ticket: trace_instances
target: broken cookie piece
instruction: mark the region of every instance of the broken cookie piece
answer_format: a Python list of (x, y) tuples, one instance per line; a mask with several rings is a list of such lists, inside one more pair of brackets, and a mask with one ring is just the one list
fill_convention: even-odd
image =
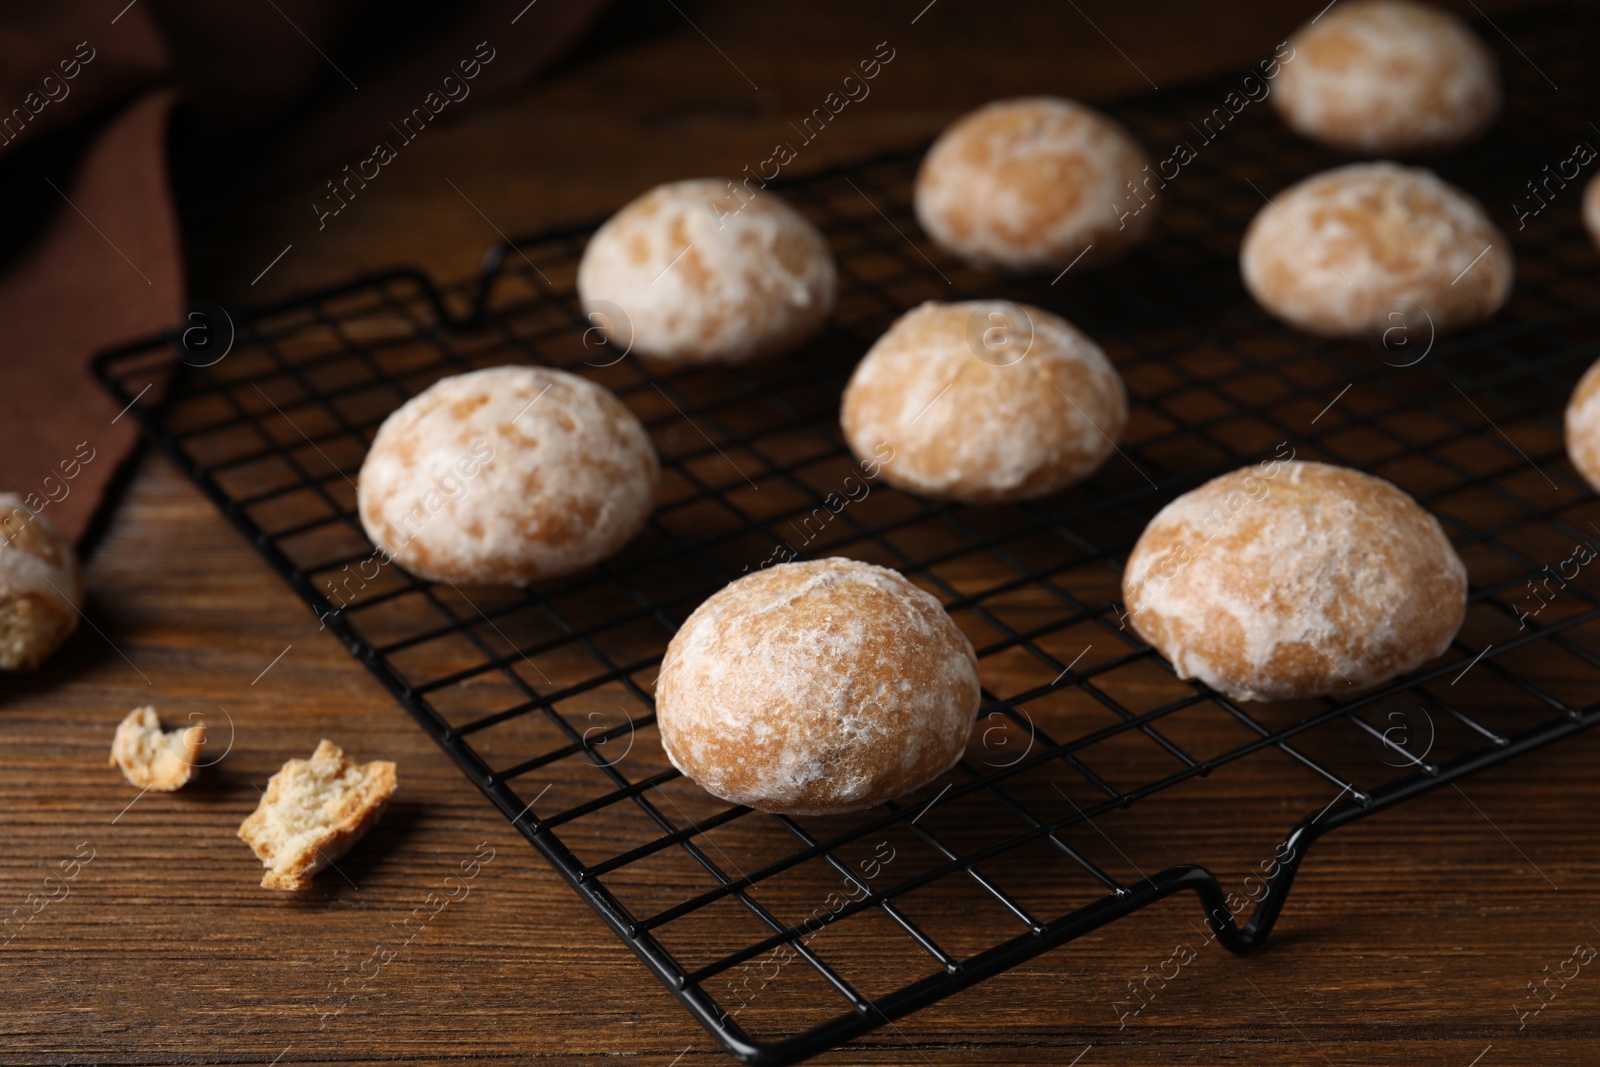
[(119, 767), (131, 785), (147, 790), (174, 791), (185, 785), (194, 775), (199, 752), (205, 741), (204, 724), (164, 733), (155, 710), (152, 706), (142, 706), (131, 711), (116, 729), (109, 763)]
[(242, 823), (237, 835), (250, 846), (268, 869), (260, 884), (266, 888), (292, 890), (309, 888), (314, 874), (347, 852), (380, 817), (396, 786), (396, 767), (392, 761), (374, 761), (359, 765), (348, 759), (340, 747), (324, 738), (309, 760), (290, 759), (270, 780), (258, 808)]

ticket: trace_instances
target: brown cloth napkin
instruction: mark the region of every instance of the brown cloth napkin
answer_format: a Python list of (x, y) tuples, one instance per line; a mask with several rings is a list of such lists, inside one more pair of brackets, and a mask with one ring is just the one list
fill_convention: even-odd
[(608, 0), (549, 0), (428, 5), (357, 0), (279, 0), (239, 5), (200, 0), (70, 0), (0, 8), (0, 491), (18, 491), (76, 541), (82, 537), (138, 434), (134, 423), (93, 380), (89, 362), (99, 351), (182, 324), (186, 302), (182, 242), (167, 153), (175, 106), (187, 111), (185, 159), (204, 159), (209, 185), (227, 184), (236, 198), (386, 137), (395, 102), (419, 100), (482, 41), (496, 56), (472, 84), (471, 107), (480, 105), (550, 64), (592, 24)]

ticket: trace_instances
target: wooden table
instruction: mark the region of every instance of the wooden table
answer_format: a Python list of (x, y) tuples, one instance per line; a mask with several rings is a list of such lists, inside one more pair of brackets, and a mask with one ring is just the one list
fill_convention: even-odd
[[(0, 947), (10, 1004), (0, 1012), (0, 1063), (571, 1062), (617, 1056), (654, 1064), (729, 1061), (653, 980), (165, 459), (146, 454), (87, 568), (89, 623), (43, 671), (4, 683), (0, 751), (0, 906), (21, 908), (30, 893), (56, 896)], [(324, 232), (308, 207), (321, 179), (246, 206), (200, 243), (193, 293), (234, 307), (406, 261), (448, 278), (468, 273), (499, 230), (511, 234), (605, 212), (659, 179), (740, 171), (882, 40), (897, 51), (869, 98), (806, 150), (802, 170), (925, 140), (957, 113), (990, 98), (1038, 90), (1100, 100), (1240, 66), (1262, 56), (1321, 1), (977, 6), (962, 0), (884, 5), (837, 2), (789, 6), (625, 3), (633, 31), (589, 43), (556, 74), (510, 103), (425, 135)], [(1520, 1031), (1514, 1009), (1581, 944), (1600, 944), (1600, 864), (1589, 823), (1600, 798), (1593, 739), (1579, 739), (1331, 836), (1311, 855), (1273, 942), (1248, 959), (1208, 946), (1138, 1015), (1121, 1021), (1130, 984), (1196, 936), (1193, 899), (1175, 898), (821, 1058), (818, 1063), (1439, 1065), (1592, 1064), (1600, 1057), (1600, 974), (1585, 970)], [(385, 820), (363, 846), (305, 895), (259, 890), (259, 864), (234, 834), (271, 772), (324, 737), (399, 763), (401, 790)], [(180, 794), (138, 796), (105, 761), (115, 722), (144, 702), (175, 723), (194, 711), (235, 728), (228, 756)], [(344, 981), (462, 862), (491, 854), (464, 897), (436, 915), (351, 1000)], [(1241, 871), (1250, 861), (1219, 813), (1205, 833)], [(254, 288), (248, 282), (290, 240), (296, 248)], [(46, 875), (76, 869), (65, 896)]]

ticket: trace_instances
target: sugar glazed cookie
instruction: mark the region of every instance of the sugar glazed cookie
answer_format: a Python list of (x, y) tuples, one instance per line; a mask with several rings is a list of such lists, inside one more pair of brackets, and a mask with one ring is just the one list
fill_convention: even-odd
[(922, 163), (915, 185), (915, 211), (920, 224), (935, 240), (975, 265), (1021, 271), (1063, 269), (1083, 256), (1080, 266), (1107, 262), (1145, 237), (1156, 217), (1153, 191), (1160, 183), (1148, 172), (1149, 157), (1125, 129), (1099, 112), (1076, 102), (1044, 96), (991, 102), (956, 121), (939, 136)]
[(29, 671), (38, 667), (77, 627), (83, 596), (81, 571), (73, 546), (50, 520), (28, 506), (20, 495), (0, 492), (0, 671)]
[(659, 471), (657, 456), (640, 421), (608, 390), (575, 375), (545, 367), (505, 366), (444, 378), (393, 412), (381, 426), (359, 474), (358, 507), (364, 530), (381, 551), (423, 579), (481, 584), (519, 585), (576, 571), (610, 555), (632, 538), (648, 519)]
[(1124, 383), (1098, 346), (1064, 319), (1038, 308), (1006, 301), (977, 301), (947, 304), (929, 301), (901, 316), (872, 348), (853, 373), (843, 396), (841, 422), (852, 451), (864, 462), (893, 450), (881, 473), (890, 483), (929, 497), (979, 503), (1025, 500), (1056, 492), (1090, 475), (1111, 453), (1124, 428), (1128, 410)]
[(1565, 443), (1568, 456), (1578, 472), (1591, 487), (1600, 493), (1600, 362), (1596, 362), (1581, 378), (1571, 397), (1565, 412)]
[(644, 357), (665, 363), (739, 363), (791, 350), (816, 332), (826, 320), (834, 303), (836, 272), (825, 238), (802, 216), (773, 193), (719, 179), (694, 179), (657, 186), (624, 207), (595, 233), (582, 256), (577, 283), (584, 310), (607, 334), (609, 341)]
[(1512, 286), (1513, 262), (1508, 239), (1494, 226), (1477, 201), (1423, 169), (1387, 163), (1351, 164), (1315, 175), (1279, 193), (1255, 215), (1241, 246), (1241, 269), (1246, 287), (1265, 309), (1303, 331), (1330, 336), (1378, 336), (1397, 325), (1444, 334), (1487, 319), (1505, 303)]
[(674, 765), (714, 796), (767, 811), (800, 815), (834, 814), (866, 808), (911, 792), (951, 768), (961, 757), (976, 718), (980, 697), (974, 650), (938, 601), (892, 570), (844, 558), (775, 565), (739, 579), (709, 598), (692, 614), (669, 644), (656, 688), (658, 720), (664, 749)]
[(1272, 101), (1285, 122), (1300, 135), (1339, 149), (1363, 154), (1397, 154), (1439, 151), (1479, 137), (1497, 115), (1502, 99), (1494, 55), (1460, 19), (1445, 11), (1404, 0), (1343, 0), (1297, 31), (1289, 40), (1293, 58), (1285, 62)]
[(1133, 628), (1170, 661), (1180, 678), (1196, 678), (1236, 700), (1269, 700), (1351, 695), (1411, 670), (1446, 651), (1465, 618), (1467, 572), (1438, 523), (1409, 496), (1387, 481), (1347, 468), (1311, 462), (1271, 460), (1226, 474), (1174, 500), (1156, 515), (1136, 544), (1124, 571), (1123, 594)]
[(1582, 218), (1592, 242), (1600, 249), (1600, 172), (1586, 184), (1582, 200)]

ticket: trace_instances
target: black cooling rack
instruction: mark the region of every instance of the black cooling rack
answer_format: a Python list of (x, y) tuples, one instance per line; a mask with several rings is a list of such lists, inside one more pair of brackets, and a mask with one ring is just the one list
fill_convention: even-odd
[[(527, 237), (495, 251), (478, 280), (443, 288), (411, 269), (376, 275), (241, 318), (233, 352), (203, 369), (171, 336), (101, 357), (99, 375), (321, 618), (720, 1043), (746, 1062), (791, 1063), (861, 1034), (1184, 889), (1196, 893), (1218, 940), (1241, 952), (1269, 935), (1307, 848), (1325, 832), (1592, 726), (1600, 712), (1600, 605), (1572, 550), (1600, 542), (1600, 505), (1563, 458), (1559, 415), (1576, 378), (1600, 353), (1600, 261), (1577, 221), (1581, 176), (1520, 228), (1514, 206), (1581, 141), (1600, 142), (1581, 116), (1600, 113), (1592, 17), (1546, 12), (1500, 21), (1509, 110), (1486, 141), (1435, 166), (1482, 199), (1516, 246), (1519, 281), (1508, 309), (1469, 336), (1435, 342), (1416, 323), (1381, 347), (1306, 339), (1266, 318), (1243, 293), (1235, 262), (1240, 235), (1269, 192), (1340, 160), (1289, 135), (1260, 102), (1231, 113), (1239, 76), (1112, 107), (1159, 160), (1184, 141), (1197, 156), (1170, 183), (1154, 240), (1108, 270), (1026, 281), (971, 271), (937, 250), (915, 225), (908, 202), (917, 155), (882, 159), (785, 185), (784, 194), (828, 233), (843, 279), (834, 324), (802, 353), (763, 366), (654, 374), (602, 343), (575, 305), (572, 278), (590, 226)], [(660, 754), (650, 691), (666, 640), (709, 593), (768, 559), (846, 554), (897, 567), (941, 598), (979, 649), (985, 701), (967, 760), (917, 796), (855, 816), (791, 820), (726, 806), (682, 779)], [(1450, 652), (1410, 677), (1354, 700), (1244, 706), (1176, 677), (1124, 624), (1117, 593), (1121, 562), (1146, 521), (1170, 498), (1227, 469), (1289, 449), (1391, 478), (1441, 518), (1472, 576), (1468, 622)], [(665, 462), (660, 505), (646, 533), (604, 566), (524, 592), (426, 584), (376, 560), (355, 516), (353, 477), (382, 418), (440, 376), (515, 360), (570, 367), (615, 390), (644, 419)], [(923, 299), (1009, 295), (1059, 311), (1101, 340), (1128, 383), (1134, 410), (1121, 451), (1088, 483), (1035, 505), (977, 508), (933, 504), (867, 480), (840, 441), (836, 404), (852, 364), (897, 314)], [(1229, 894), (1201, 862), (1220, 845), (1185, 831), (1183, 804), (1222, 802), (1260, 849), (1256, 885)]]

